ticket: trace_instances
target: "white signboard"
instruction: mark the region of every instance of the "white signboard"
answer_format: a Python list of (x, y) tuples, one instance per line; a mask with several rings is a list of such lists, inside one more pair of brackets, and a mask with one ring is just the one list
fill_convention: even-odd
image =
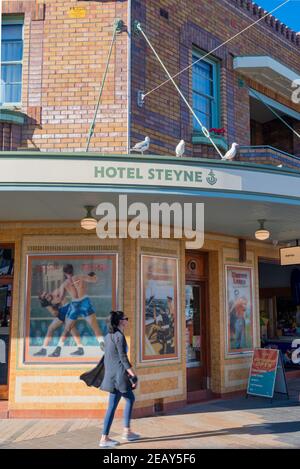
[[(133, 156), (129, 162), (127, 157), (118, 155), (98, 157), (86, 157), (74, 154), (70, 155), (58, 154), (51, 156), (41, 153), (37, 156), (15, 156), (13, 152), (11, 157), (4, 156), (0, 158), (0, 191), (5, 190), (9, 186), (13, 186), (15, 190), (22, 190), (22, 186), (38, 186), (42, 189), (49, 187), (62, 187), (67, 190), (76, 186), (97, 187), (129, 186), (133, 188), (170, 188), (192, 190), (201, 190), (215, 192), (221, 191), (236, 192), (243, 191), (242, 197), (250, 195), (251, 199), (256, 194), (263, 194), (264, 198), (278, 196), (298, 198), (297, 202), (300, 206), (300, 173), (287, 170), (283, 173), (273, 169), (259, 169), (252, 164), (225, 162), (217, 160), (211, 164), (203, 163), (198, 158), (195, 162), (170, 159), (166, 160), (163, 156), (161, 161), (157, 156), (154, 161), (145, 156), (145, 161), (136, 160)], [(255, 170), (250, 169), (254, 166)]]
[(281, 248), (280, 251), (280, 255), (281, 265), (289, 265), (300, 264), (300, 246), (294, 246), (296, 247)]
[(238, 190), (242, 189), (241, 176), (233, 175), (226, 172), (199, 166), (190, 166), (174, 164), (169, 165), (158, 163), (110, 161), (83, 160), (75, 159), (70, 160), (66, 159), (46, 158), (45, 156), (35, 159), (0, 158), (0, 183), (47, 184), (93, 184), (97, 185), (120, 184), (125, 185), (160, 186), (215, 189)]

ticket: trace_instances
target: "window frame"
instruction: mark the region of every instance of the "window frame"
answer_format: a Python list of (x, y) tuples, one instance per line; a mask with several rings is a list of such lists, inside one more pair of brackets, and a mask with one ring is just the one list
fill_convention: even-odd
[[(21, 98), (19, 102), (14, 102), (0, 101), (0, 107), (4, 107), (6, 108), (15, 106), (20, 107), (22, 106), (22, 102), (23, 80), (23, 70), (24, 48), (24, 15), (2, 15), (1, 28), (2, 30), (2, 25), (22, 25), (22, 59), (18, 61), (11, 61), (3, 62), (2, 59), (2, 34), (0, 34), (0, 71), (2, 74), (2, 65), (21, 65), (21, 83), (20, 81), (21, 87), (20, 94)], [(3, 84), (3, 89), (5, 86)], [(1, 81), (1, 74), (0, 79)], [(1, 82), (0, 85), (1, 87)]]
[[(211, 127), (206, 130), (208, 130), (211, 128), (220, 128), (221, 122), (220, 95), (220, 60), (209, 57), (202, 60), (209, 64), (212, 68), (212, 76), (213, 92), (213, 96), (206, 95), (202, 92), (196, 90), (193, 85), (193, 74), (192, 77), (192, 104), (194, 100), (194, 95), (201, 96), (207, 99), (211, 99)], [(192, 50), (192, 63), (204, 56), (207, 52), (194, 48)], [(202, 130), (195, 127), (194, 124), (194, 118), (193, 116), (192, 124), (193, 130), (193, 134), (203, 134)], [(192, 66), (192, 74), (195, 73)], [(193, 104), (193, 109), (196, 113), (197, 109), (196, 111)]]

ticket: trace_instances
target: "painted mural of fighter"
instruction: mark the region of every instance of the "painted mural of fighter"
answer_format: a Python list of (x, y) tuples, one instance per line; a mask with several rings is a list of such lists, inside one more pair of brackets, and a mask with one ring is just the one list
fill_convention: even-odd
[[(52, 354), (48, 355), (51, 357), (60, 357), (62, 348), (69, 333), (73, 334), (74, 340), (78, 333), (74, 329), (77, 319), (84, 319), (92, 329), (100, 345), (101, 349), (104, 349), (104, 343), (103, 336), (98, 325), (96, 314), (90, 299), (87, 294), (87, 285), (90, 283), (97, 283), (97, 277), (95, 273), (91, 272), (86, 275), (74, 275), (74, 269), (72, 264), (66, 264), (63, 268), (64, 280), (57, 290), (55, 297), (56, 304), (59, 304), (57, 317), (64, 325), (64, 329), (57, 346)], [(67, 295), (71, 297), (71, 301), (63, 306), (62, 302)], [(78, 350), (76, 355), (82, 355), (82, 352)], [(82, 348), (77, 341), (76, 342), (79, 348)], [(50, 307), (54, 305), (46, 305)], [(73, 329), (74, 334), (71, 333)]]
[[(52, 339), (54, 332), (64, 324), (67, 313), (70, 306), (69, 301), (63, 304), (58, 301), (58, 291), (57, 289), (50, 293), (44, 292), (39, 295), (41, 306), (46, 308), (51, 313), (54, 318), (47, 330), (42, 347), (39, 351), (34, 354), (34, 356), (48, 356), (47, 349)], [(80, 335), (74, 324), (74, 326), (70, 331), (76, 343), (78, 348), (75, 352), (70, 354), (74, 356), (79, 356), (84, 355), (84, 349), (81, 343)]]

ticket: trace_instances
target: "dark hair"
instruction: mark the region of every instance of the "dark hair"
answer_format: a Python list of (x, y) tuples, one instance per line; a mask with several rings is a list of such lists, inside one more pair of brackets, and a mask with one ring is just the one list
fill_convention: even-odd
[(65, 266), (64, 264), (63, 271), (66, 275), (67, 274), (73, 275), (74, 269), (72, 264), (66, 264)]
[(123, 319), (125, 315), (123, 311), (112, 311), (109, 313), (108, 322), (108, 327), (109, 333), (115, 333), (118, 329), (119, 324), (122, 319)]

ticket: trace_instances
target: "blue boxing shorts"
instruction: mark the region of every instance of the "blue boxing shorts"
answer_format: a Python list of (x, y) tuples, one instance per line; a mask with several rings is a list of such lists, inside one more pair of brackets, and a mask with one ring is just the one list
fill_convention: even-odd
[(60, 321), (65, 322), (65, 319), (68, 313), (69, 309), (71, 305), (72, 304), (68, 303), (62, 306), (58, 307), (58, 315), (57, 317)]
[(87, 297), (83, 297), (85, 298), (79, 300), (75, 300), (70, 303), (70, 305), (69, 309), (67, 313), (67, 319), (74, 320), (87, 317), (93, 314), (95, 314), (95, 311), (93, 307), (89, 298)]

